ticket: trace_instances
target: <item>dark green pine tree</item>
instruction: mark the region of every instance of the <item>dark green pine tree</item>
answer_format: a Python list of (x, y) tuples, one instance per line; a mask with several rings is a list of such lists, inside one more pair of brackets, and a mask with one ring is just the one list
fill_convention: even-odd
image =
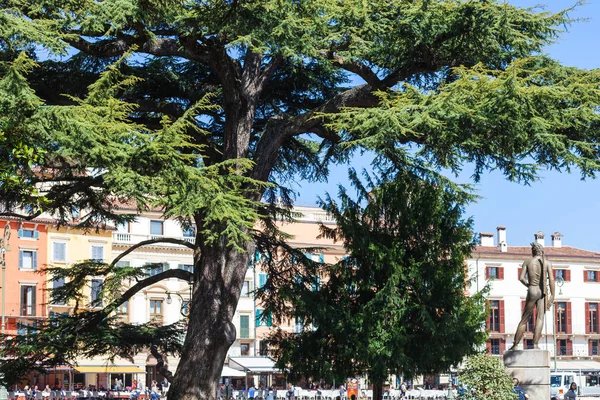
[[(74, 268), (65, 296), (75, 302), (82, 273), (104, 274), (114, 290), (106, 294), (107, 307), (92, 314), (82, 313), (63, 323), (49, 324), (38, 329), (39, 340), (9, 348), (19, 360), (3, 364), (5, 373), (58, 363), (58, 350), (65, 352), (61, 362), (71, 362), (78, 351), (128, 354), (155, 343), (157, 352), (181, 351), (181, 361), (169, 391), (175, 400), (213, 399), (222, 364), (235, 337), (233, 318), (247, 266), (257, 246), (263, 250), (285, 238), (274, 230), (273, 218), (291, 218), (289, 211), (272, 206), (278, 196), (291, 205), (294, 195), (287, 187), (294, 179), (325, 180), (331, 163), (346, 162), (356, 149), (372, 149), (383, 159), (394, 156), (406, 165), (429, 164), (458, 172), (469, 160), (476, 166), (476, 179), (487, 169), (501, 169), (511, 180), (528, 182), (535, 179), (540, 168), (579, 169), (584, 177), (593, 176), (600, 168), (597, 143), (600, 72), (564, 67), (540, 53), (544, 45), (552, 43), (569, 20), (566, 11), (553, 14), (508, 5), (498, 1), (413, 0), (260, 0), (103, 0), (3, 0), (0, 9), (0, 215), (31, 219), (45, 212), (66, 224), (73, 208), (86, 211), (79, 227), (91, 229), (135, 218), (118, 212), (118, 205), (127, 201), (141, 209), (162, 207), (164, 215), (198, 227), (194, 243), (171, 241), (194, 249), (194, 273), (168, 271), (151, 278), (117, 267), (86, 264)], [(160, 339), (177, 337), (148, 326), (143, 336), (134, 336), (132, 327), (119, 325), (109, 316), (133, 292), (117, 290), (119, 279), (137, 278), (136, 291), (161, 279), (174, 278), (192, 281), (194, 290), (184, 343)], [(253, 229), (258, 218), (262, 230)]]
[(382, 399), (382, 386), (392, 372), (407, 375), (447, 372), (451, 366), (460, 363), (464, 356), (474, 353), (487, 337), (482, 329), (486, 315), (483, 293), (469, 295), (465, 288), (467, 277), (466, 261), (472, 248), (471, 219), (463, 218), (464, 207), (473, 197), (463, 188), (455, 186), (435, 174), (384, 170), (374, 178), (364, 173), (364, 183), (352, 173), (353, 185), (358, 194), (356, 198), (340, 187), (339, 201), (328, 197), (322, 206), (337, 222), (337, 228), (322, 227), (322, 235), (342, 243), (348, 255), (335, 264), (330, 265), (314, 263), (285, 269), (275, 263), (271, 267), (274, 278), (260, 293), (266, 303), (266, 312), (271, 312), (277, 321), (295, 317), (305, 328), (298, 334), (277, 330), (270, 338), (280, 366), (289, 370), (291, 374), (343, 382), (346, 378), (367, 375), (374, 388), (374, 399)]

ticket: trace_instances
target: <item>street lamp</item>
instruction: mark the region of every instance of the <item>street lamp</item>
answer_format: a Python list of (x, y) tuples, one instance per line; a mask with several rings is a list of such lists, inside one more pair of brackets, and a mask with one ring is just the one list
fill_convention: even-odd
[[(553, 318), (554, 322), (553, 325), (554, 329), (553, 329), (554, 351), (554, 371), (558, 370), (557, 369), (557, 348), (556, 327), (557, 323), (556, 318), (556, 300), (554, 303), (554, 310), (555, 310)], [(564, 284), (564, 279), (560, 276), (558, 276), (555, 280), (556, 285), (559, 287), (559, 295), (562, 295), (562, 287)]]
[(193, 282), (189, 281), (191, 282), (188, 282), (189, 288), (189, 296), (187, 302), (188, 302), (187, 309), (187, 314), (185, 313), (184, 308), (184, 304), (186, 301), (185, 299), (179, 291), (173, 292), (166, 291), (166, 295), (167, 293), (166, 303), (170, 305), (173, 301), (171, 294), (177, 295), (180, 298), (181, 302), (181, 308), (180, 312), (184, 317), (188, 317), (189, 313), (189, 308), (191, 304), (192, 296), (192, 288)]
[(1, 313), (1, 332), (4, 337), (5, 333), (5, 282), (6, 260), (6, 252), (10, 251), (10, 247), (9, 242), (11, 235), (11, 229), (10, 222), (6, 222), (4, 229), (4, 233), (2, 238), (0, 238), (1, 268), (2, 266), (1, 277), (2, 294), (1, 297), (2, 304)]

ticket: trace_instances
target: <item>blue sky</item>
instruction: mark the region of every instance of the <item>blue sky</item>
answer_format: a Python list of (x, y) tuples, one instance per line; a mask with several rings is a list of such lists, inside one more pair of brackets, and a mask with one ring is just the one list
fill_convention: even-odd
[[(486, 173), (476, 188), (479, 195), (483, 197), (479, 202), (468, 207), (467, 214), (475, 218), (475, 232), (495, 232), (497, 226), (502, 225), (507, 227), (507, 241), (509, 245), (526, 245), (532, 241), (534, 232), (541, 231), (546, 234), (546, 245), (550, 244), (550, 234), (557, 231), (563, 234), (563, 244), (590, 250), (600, 250), (600, 174), (597, 180), (582, 181), (576, 170), (573, 174), (550, 172), (543, 173), (540, 181), (527, 186), (507, 182), (500, 173)], [(588, 69), (600, 67), (600, 54), (597, 43), (600, 36), (600, 0), (578, 7), (569, 15), (573, 17), (588, 19), (571, 25), (558, 42), (545, 49), (549, 55), (567, 65)], [(337, 166), (331, 170), (329, 182), (321, 184), (309, 183), (300, 183), (296, 188), (299, 193), (297, 205), (314, 205), (318, 196), (323, 196), (325, 192), (336, 194), (338, 183), (347, 184), (347, 166)], [(573, 6), (576, 0), (554, 0), (547, 3), (546, 10), (557, 11)], [(532, 7), (541, 3), (535, 0), (513, 0), (509, 3), (524, 7)], [(352, 163), (355, 168), (366, 167), (369, 161), (367, 157), (357, 157)], [(459, 177), (460, 181), (467, 182), (471, 171), (465, 170), (464, 176)]]

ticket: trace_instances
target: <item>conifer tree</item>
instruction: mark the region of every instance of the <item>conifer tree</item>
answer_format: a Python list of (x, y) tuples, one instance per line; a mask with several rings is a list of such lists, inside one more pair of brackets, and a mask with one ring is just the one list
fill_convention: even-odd
[[(213, 399), (220, 370), (236, 333), (232, 321), (248, 264), (256, 246), (266, 248), (269, 239), (281, 239), (273, 229), (273, 217), (289, 218), (291, 214), (272, 205), (278, 196), (288, 205), (294, 200), (287, 183), (296, 179), (325, 180), (331, 163), (346, 162), (356, 149), (371, 149), (384, 158), (394, 156), (406, 164), (445, 167), (456, 172), (468, 161), (476, 166), (475, 178), (488, 169), (501, 169), (511, 181), (530, 182), (541, 168), (578, 169), (584, 177), (593, 177), (598, 169), (599, 72), (565, 67), (541, 54), (544, 45), (552, 43), (570, 20), (566, 11), (554, 14), (516, 7), (496, 1), (385, 0), (357, 1), (306, 0), (224, 1), (169, 0), (39, 1), (4, 0), (0, 12), (0, 215), (31, 219), (45, 212), (67, 224), (73, 207), (88, 211), (78, 227), (91, 229), (135, 218), (118, 212), (121, 202), (134, 203), (139, 210), (160, 206), (166, 215), (197, 226), (195, 243), (176, 242), (194, 249), (194, 274), (170, 271), (149, 278), (138, 276), (137, 290), (165, 278), (192, 280), (194, 291), (184, 344), (156, 340), (156, 352), (181, 351), (181, 360), (169, 392), (171, 399)], [(106, 308), (94, 314), (81, 314), (75, 335), (51, 336), (50, 345), (101, 351), (103, 342), (111, 354), (127, 354), (154, 343), (150, 339), (161, 332), (149, 326), (140, 337), (110, 319), (111, 312), (132, 293), (114, 293)], [(41, 341), (11, 348), (18, 355), (29, 355), (3, 367), (4, 372), (54, 363), (57, 349), (39, 347)], [(107, 280), (134, 276), (140, 272), (85, 263), (73, 275), (103, 272)], [(77, 287), (60, 295), (77, 299)], [(102, 326), (105, 333), (91, 336), (95, 326)], [(253, 228), (259, 218), (261, 230)]]

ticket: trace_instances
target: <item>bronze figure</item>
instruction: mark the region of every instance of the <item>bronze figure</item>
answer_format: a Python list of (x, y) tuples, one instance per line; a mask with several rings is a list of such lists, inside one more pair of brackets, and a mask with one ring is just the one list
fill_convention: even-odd
[(525, 261), (522, 265), (522, 269), (519, 277), (519, 281), (528, 288), (525, 304), (521, 320), (516, 331), (513, 344), (510, 350), (515, 350), (517, 346), (521, 341), (525, 332), (528, 321), (532, 314), (535, 306), (537, 308), (536, 315), (535, 329), (533, 338), (534, 348), (539, 349), (538, 343), (541, 336), (544, 320), (544, 315), (551, 307), (554, 301), (555, 289), (555, 281), (551, 263), (545, 258), (543, 245), (535, 242), (531, 243), (532, 249), (532, 258)]

